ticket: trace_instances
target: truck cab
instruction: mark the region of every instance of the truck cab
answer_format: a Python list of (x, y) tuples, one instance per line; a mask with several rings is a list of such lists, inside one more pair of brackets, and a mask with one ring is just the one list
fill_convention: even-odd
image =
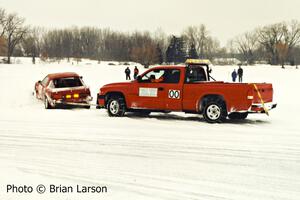
[[(194, 60), (192, 59), (187, 61), (185, 66), (159, 66), (148, 70), (139, 76), (134, 81), (125, 83), (115, 83), (106, 85), (101, 88), (98, 95), (97, 100), (98, 107), (106, 108), (110, 116), (123, 116), (125, 112), (161, 112), (180, 111), (188, 113), (198, 113), (203, 115), (207, 122), (221, 122), (225, 120), (227, 116), (231, 118), (246, 118), (249, 113), (265, 112), (267, 110), (264, 105), (261, 105), (261, 101), (272, 102), (273, 92), (272, 84), (255, 84), (225, 83), (221, 81), (213, 81), (210, 75), (211, 71), (209, 67), (209, 61), (205, 60)], [(252, 108), (255, 104), (259, 106), (254, 109)], [(259, 88), (255, 91), (254, 85)], [(275, 107), (272, 105), (269, 109)], [(257, 92), (261, 95), (256, 95)]]

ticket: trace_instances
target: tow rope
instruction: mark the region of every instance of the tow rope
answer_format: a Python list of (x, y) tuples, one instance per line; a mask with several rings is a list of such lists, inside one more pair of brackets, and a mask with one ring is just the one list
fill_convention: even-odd
[(269, 116), (269, 111), (265, 106), (264, 100), (262, 98), (261, 93), (260, 93), (256, 84), (253, 84), (255, 89), (257, 92), (258, 96), (260, 100), (264, 110), (267, 115)]

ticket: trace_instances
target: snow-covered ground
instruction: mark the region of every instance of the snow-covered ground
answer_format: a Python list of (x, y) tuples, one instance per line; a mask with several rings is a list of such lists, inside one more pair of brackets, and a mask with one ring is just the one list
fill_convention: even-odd
[[(198, 115), (186, 115), (182, 113), (154, 114), (147, 118), (132, 116), (120, 118), (109, 118), (105, 110), (87, 109), (44, 110), (42, 103), (34, 98), (31, 94), (35, 82), (51, 72), (72, 71), (82, 74), (86, 84), (90, 86), (95, 99), (98, 90), (103, 84), (125, 80), (124, 66), (112, 66), (105, 62), (98, 64), (94, 60), (72, 65), (66, 62), (49, 64), (38, 63), (34, 65), (24, 61), (19, 64), (5, 65), (0, 63), (0, 200), (68, 199), (72, 200), (121, 199), (141, 200), (152, 199), (185, 200), (189, 199), (220, 200), (298, 200), (300, 196), (300, 111), (299, 102), (300, 71), (291, 66), (284, 70), (279, 67), (261, 66), (244, 66), (245, 82), (272, 82), (278, 107), (270, 113), (269, 117), (265, 115), (250, 115), (246, 121), (228, 121), (222, 124), (208, 124)], [(43, 195), (36, 192), (30, 194), (6, 193), (6, 184), (38, 186), (43, 183), (47, 189), (50, 184), (69, 186), (82, 185), (107, 186), (109, 192), (97, 194), (52, 194), (47, 191)], [(229, 81), (233, 67), (215, 66), (212, 73), (216, 79)]]

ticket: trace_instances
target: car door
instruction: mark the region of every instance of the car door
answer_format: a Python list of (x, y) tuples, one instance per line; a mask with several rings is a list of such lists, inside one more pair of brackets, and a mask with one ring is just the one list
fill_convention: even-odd
[(38, 96), (40, 99), (43, 99), (45, 94), (45, 90), (46, 86), (49, 81), (49, 79), (47, 75), (41, 82), (40, 81), (37, 88)]

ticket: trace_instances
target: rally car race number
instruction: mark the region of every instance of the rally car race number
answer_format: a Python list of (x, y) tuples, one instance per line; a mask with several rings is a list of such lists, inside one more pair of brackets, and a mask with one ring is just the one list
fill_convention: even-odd
[(169, 98), (174, 99), (180, 99), (180, 90), (169, 90), (168, 95)]

